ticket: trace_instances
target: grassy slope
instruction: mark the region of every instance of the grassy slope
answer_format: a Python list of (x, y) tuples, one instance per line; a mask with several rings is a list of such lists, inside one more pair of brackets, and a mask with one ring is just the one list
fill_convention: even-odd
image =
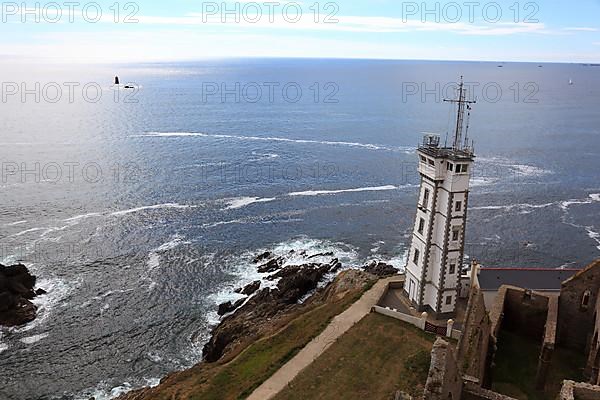
[(372, 312), (344, 335), (306, 369), (283, 391), (274, 400), (330, 399), (335, 400), (367, 399), (372, 400), (393, 398), (394, 393), (399, 390), (404, 391), (417, 397), (422, 395), (429, 368), (431, 350), (435, 337), (425, 333), (410, 325)]
[(300, 315), (276, 334), (258, 341), (251, 345), (237, 357), (228, 363), (224, 364), (200, 364), (193, 368), (173, 375), (157, 388), (133, 395), (127, 399), (144, 400), (154, 399), (169, 400), (179, 399), (218, 400), (241, 399), (246, 397), (265, 380), (269, 377), (282, 365), (291, 358), (311, 340), (324, 330), (333, 317), (341, 313), (357, 300), (370, 286), (361, 291), (355, 291), (338, 300), (329, 302)]

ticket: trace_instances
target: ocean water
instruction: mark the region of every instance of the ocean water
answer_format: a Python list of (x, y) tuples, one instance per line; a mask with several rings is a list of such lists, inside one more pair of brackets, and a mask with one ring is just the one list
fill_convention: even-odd
[[(255, 59), (171, 64), (115, 65), (102, 67), (9, 65), (0, 66), (12, 89), (4, 85), (0, 107), (0, 258), (6, 263), (21, 261), (29, 265), (49, 294), (37, 299), (39, 319), (24, 327), (0, 330), (0, 399), (107, 399), (135, 387), (157, 384), (159, 377), (198, 362), (219, 302), (236, 298), (233, 289), (261, 277), (250, 262), (255, 254), (266, 249), (282, 253), (302, 249), (312, 253), (335, 251), (349, 268), (376, 258), (403, 267), (414, 216), (418, 179), (414, 152), (424, 132), (437, 132), (445, 139), (452, 126), (454, 109), (442, 99), (453, 92), (446, 86), (463, 75), (477, 101), (469, 122), (477, 156), (470, 198), (466, 253), (488, 267), (579, 267), (600, 256), (600, 68), (582, 65), (495, 63)], [(135, 89), (110, 87), (115, 74)]]

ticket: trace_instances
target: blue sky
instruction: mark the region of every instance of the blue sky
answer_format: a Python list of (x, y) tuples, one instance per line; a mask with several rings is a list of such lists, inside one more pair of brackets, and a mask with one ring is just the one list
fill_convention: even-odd
[(182, 0), (131, 2), (99, 1), (94, 3), (82, 1), (71, 9), (62, 1), (48, 2), (26, 2), (27, 13), (20, 2), (3, 2), (0, 30), (0, 54), (5, 58), (41, 58), (72, 62), (106, 62), (171, 61), (229, 57), (330, 57), (355, 58), (579, 62), (600, 62), (600, 0), (578, 0), (573, 2), (548, 0), (534, 2), (522, 1), (425, 1), (409, 2), (385, 0), (356, 1), (352, 0), (287, 2), (249, 1), (209, 2)]

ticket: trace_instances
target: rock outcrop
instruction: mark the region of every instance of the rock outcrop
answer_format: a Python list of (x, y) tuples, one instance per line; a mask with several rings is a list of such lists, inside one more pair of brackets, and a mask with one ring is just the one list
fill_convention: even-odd
[(36, 316), (36, 306), (30, 301), (37, 296), (46, 293), (43, 289), (34, 290), (36, 281), (36, 277), (30, 274), (26, 266), (20, 264), (9, 266), (0, 265), (0, 325), (5, 326), (17, 326), (25, 324), (34, 320)]
[[(219, 360), (227, 353), (248, 338), (260, 336), (261, 332), (268, 330), (263, 325), (269, 324), (272, 319), (287, 313), (314, 292), (326, 275), (336, 273), (342, 268), (342, 263), (330, 252), (309, 255), (305, 253), (291, 251), (286, 255), (278, 255), (268, 252), (258, 255), (253, 261), (259, 273), (270, 274), (266, 279), (272, 281), (277, 281), (277, 286), (273, 288), (264, 288), (260, 290), (261, 282), (257, 281), (234, 291), (252, 298), (239, 300), (235, 303), (229, 302), (221, 304), (218, 311), (219, 316), (225, 316), (219, 325), (213, 329), (210, 340), (204, 345), (203, 354), (204, 361), (211, 363)], [(365, 272), (357, 272), (348, 274), (351, 278), (356, 276), (359, 280), (365, 276), (385, 277), (398, 274), (398, 270), (392, 266), (378, 261), (374, 261), (363, 267)], [(298, 256), (302, 256), (305, 262), (299, 265), (289, 265), (292, 255), (296, 261)], [(317, 258), (330, 257), (330, 262), (315, 262)], [(349, 286), (356, 286), (351, 279)]]
[(244, 295), (249, 296), (253, 294), (259, 289), (261, 285), (261, 281), (255, 281), (242, 288), (236, 289), (235, 292)]
[(372, 261), (364, 267), (365, 271), (370, 273), (379, 277), (385, 277), (397, 275), (399, 272), (399, 270), (393, 266), (379, 261)]
[[(203, 357), (206, 362), (216, 362), (233, 346), (240, 340), (257, 335), (261, 330), (261, 323), (266, 323), (271, 318), (287, 310), (295, 305), (305, 296), (317, 288), (318, 284), (334, 265), (330, 264), (319, 264), (313, 263), (295, 266), (287, 266), (282, 268), (283, 260), (279, 258), (275, 258), (263, 265), (271, 265), (268, 269), (271, 273), (279, 270), (268, 278), (272, 280), (279, 279), (276, 288), (265, 288), (256, 292), (242, 307), (237, 309), (234, 314), (225, 317), (217, 327), (213, 329), (211, 338), (203, 349)], [(228, 302), (219, 306), (219, 315), (225, 315), (237, 308), (235, 304)], [(258, 289), (257, 285), (253, 284), (247, 289), (248, 293), (254, 288)]]

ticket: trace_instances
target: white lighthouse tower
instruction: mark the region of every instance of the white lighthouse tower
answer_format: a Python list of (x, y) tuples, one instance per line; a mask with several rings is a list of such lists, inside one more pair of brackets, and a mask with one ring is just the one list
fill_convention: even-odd
[(415, 222), (406, 270), (405, 292), (409, 299), (419, 311), (427, 311), (439, 317), (450, 317), (454, 314), (460, 283), (463, 262), (468, 199), (471, 167), (475, 158), (472, 144), (468, 144), (468, 123), (472, 101), (466, 100), (466, 90), (461, 79), (458, 92), (458, 99), (445, 101), (457, 104), (458, 112), (452, 145), (440, 146), (440, 136), (427, 134), (418, 149), (419, 165), (418, 169), (421, 179), (420, 189)]

